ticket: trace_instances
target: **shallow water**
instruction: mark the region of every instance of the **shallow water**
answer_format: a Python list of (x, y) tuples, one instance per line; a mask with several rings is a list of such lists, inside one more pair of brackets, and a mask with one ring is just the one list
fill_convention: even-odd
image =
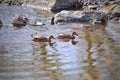
[[(80, 23), (73, 23), (61, 25), (50, 25), (50, 20), (53, 14), (45, 12), (42, 12), (38, 14), (36, 13), (31, 9), (21, 7), (13, 6), (6, 6), (0, 5), (0, 18), (3, 22), (4, 26), (0, 29), (0, 80), (120, 80), (119, 73), (120, 75), (120, 36), (119, 38), (120, 32), (120, 24), (118, 23), (113, 23), (109, 21), (107, 26), (106, 27), (102, 26), (98, 26), (97, 25), (95, 29), (89, 28), (83, 28)], [(47, 43), (37, 43), (33, 42), (31, 37), (30, 35), (36, 32), (39, 33), (35, 35), (50, 37), (48, 36), (52, 35), (56, 37), (57, 37), (58, 34), (62, 33), (66, 33), (70, 34), (74, 31), (76, 31), (79, 35), (80, 36), (75, 39), (78, 43), (74, 44), (70, 41), (66, 42), (60, 41), (57, 39), (53, 40), (54, 43), (52, 47)], [(33, 21), (41, 21), (46, 23), (46, 25), (44, 26), (37, 26), (33, 27), (28, 25), (22, 28), (17, 28), (12, 26), (10, 23), (15, 14), (21, 14), (26, 16), (30, 19), (31, 23)], [(49, 14), (51, 15), (46, 15)]]

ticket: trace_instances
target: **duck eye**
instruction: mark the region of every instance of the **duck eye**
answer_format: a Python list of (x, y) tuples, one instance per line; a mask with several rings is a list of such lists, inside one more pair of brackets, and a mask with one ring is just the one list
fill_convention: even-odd
[(78, 35), (77, 32), (76, 35)]

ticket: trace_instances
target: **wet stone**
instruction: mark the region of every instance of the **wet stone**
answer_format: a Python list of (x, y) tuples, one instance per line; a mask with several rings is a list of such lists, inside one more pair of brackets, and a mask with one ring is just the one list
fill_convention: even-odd
[(28, 18), (27, 18), (24, 16), (20, 15), (16, 15), (13, 19), (12, 22), (13, 26), (18, 27), (26, 26), (27, 24), (27, 22), (29, 22)]
[(94, 19), (98, 21), (98, 20), (101, 21), (102, 24), (103, 22), (106, 23), (107, 21), (107, 15), (103, 12), (88, 11), (64, 11), (66, 10), (62, 11), (54, 15), (54, 19), (55, 17), (54, 22), (57, 23), (64, 22), (62, 23), (66, 22), (70, 22), (68, 23), (73, 22), (90, 22), (91, 20), (95, 20)]

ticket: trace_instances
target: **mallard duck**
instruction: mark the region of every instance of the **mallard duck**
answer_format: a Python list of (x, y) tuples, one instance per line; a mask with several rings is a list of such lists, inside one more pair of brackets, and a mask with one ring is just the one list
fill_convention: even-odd
[(3, 25), (1, 19), (0, 22), (0, 27), (4, 26)]
[(55, 24), (54, 21), (55, 18), (53, 16), (51, 20), (51, 25), (54, 25)]
[(51, 39), (56, 39), (52, 36), (49, 37), (49, 38), (42, 36), (36, 36), (34, 37), (33, 37), (32, 41), (39, 42), (51, 42)]
[(79, 35), (75, 32), (73, 32), (72, 35), (66, 34), (60, 34), (56, 37), (59, 39), (66, 39), (70, 40), (71, 39), (75, 39), (75, 34), (77, 36)]

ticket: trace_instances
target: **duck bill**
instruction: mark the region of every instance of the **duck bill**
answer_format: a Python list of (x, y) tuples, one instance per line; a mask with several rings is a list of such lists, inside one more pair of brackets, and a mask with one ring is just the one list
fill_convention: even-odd
[(79, 36), (77, 33), (76, 36)]
[(57, 39), (55, 38), (53, 37), (53, 39)]

